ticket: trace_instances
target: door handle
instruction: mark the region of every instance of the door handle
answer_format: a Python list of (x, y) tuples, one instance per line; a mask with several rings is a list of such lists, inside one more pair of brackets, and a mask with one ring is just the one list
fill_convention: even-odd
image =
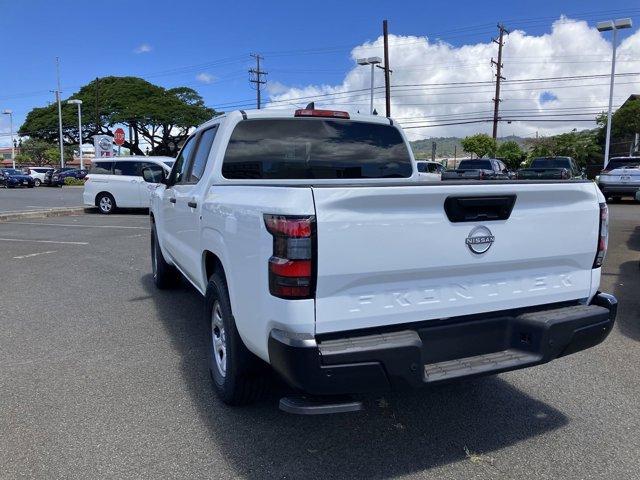
[(170, 197), (169, 199), (169, 203), (170, 202), (175, 204), (176, 202), (176, 198), (174, 197)]
[(198, 207), (197, 206), (197, 202), (193, 201), (190, 201), (187, 203), (189, 207), (194, 208)]

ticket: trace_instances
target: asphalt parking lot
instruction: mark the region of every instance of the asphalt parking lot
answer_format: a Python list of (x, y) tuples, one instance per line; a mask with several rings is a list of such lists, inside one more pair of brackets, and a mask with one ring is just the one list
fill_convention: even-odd
[(82, 187), (74, 187), (66, 186), (59, 188), (41, 186), (37, 188), (24, 188), (8, 189), (0, 188), (0, 213), (27, 211), (53, 207), (69, 207), (82, 206)]
[(0, 223), (0, 412), (0, 477), (5, 478), (412, 478), (454, 479), (511, 478), (558, 479), (639, 479), (640, 425), (640, 281), (640, 206), (632, 203), (611, 205), (611, 239), (601, 290), (618, 295), (620, 306), (617, 325), (605, 344), (542, 366), (458, 384), (367, 399), (364, 413), (301, 418), (277, 410), (278, 391), (254, 406), (234, 409), (224, 406), (213, 396), (206, 366), (206, 327), (201, 317), (202, 298), (188, 285), (171, 292), (155, 291), (150, 274), (148, 219), (144, 214), (104, 216), (90, 213), (78, 216)]

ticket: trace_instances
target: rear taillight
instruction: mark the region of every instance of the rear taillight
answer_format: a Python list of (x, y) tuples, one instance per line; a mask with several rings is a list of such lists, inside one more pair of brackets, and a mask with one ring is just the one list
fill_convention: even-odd
[(315, 216), (290, 216), (265, 214), (264, 219), (267, 230), (273, 237), (273, 254), (268, 261), (269, 281), (269, 289), (271, 294), (277, 297), (287, 299), (304, 299), (313, 298), (315, 294), (316, 262), (316, 243)]
[(606, 203), (599, 203), (600, 210), (599, 215), (599, 230), (597, 250), (596, 256), (594, 261), (593, 268), (598, 268), (602, 266), (605, 258), (608, 246), (608, 208)]

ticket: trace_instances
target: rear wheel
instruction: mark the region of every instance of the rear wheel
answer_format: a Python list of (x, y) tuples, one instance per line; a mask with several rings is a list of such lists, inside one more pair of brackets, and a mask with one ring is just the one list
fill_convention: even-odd
[(236, 327), (231, 309), (226, 280), (220, 273), (214, 273), (211, 277), (207, 286), (205, 306), (205, 317), (209, 325), (209, 368), (215, 391), (221, 400), (228, 405), (244, 405), (252, 403), (262, 394), (265, 388), (268, 372), (265, 364), (248, 350), (242, 341)]
[(109, 214), (113, 213), (116, 207), (115, 200), (111, 194), (107, 193), (100, 193), (96, 200), (96, 205), (98, 206), (100, 213), (105, 214)]
[(158, 289), (167, 289), (175, 286), (178, 279), (178, 273), (175, 267), (167, 262), (166, 261), (163, 255), (158, 241), (156, 228), (154, 223), (152, 223), (151, 232), (151, 245), (152, 271), (154, 283)]
[(41, 180), (37, 178), (34, 181), (35, 188), (36, 187), (40, 187), (41, 185)]

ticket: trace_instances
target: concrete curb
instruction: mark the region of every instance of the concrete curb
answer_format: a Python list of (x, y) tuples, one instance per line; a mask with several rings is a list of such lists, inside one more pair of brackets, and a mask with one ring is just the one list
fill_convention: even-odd
[(48, 218), (51, 217), (68, 216), (81, 214), (90, 209), (87, 207), (57, 207), (59, 208), (54, 208), (38, 210), (20, 211), (0, 213), (0, 223), (2, 222), (26, 219)]

